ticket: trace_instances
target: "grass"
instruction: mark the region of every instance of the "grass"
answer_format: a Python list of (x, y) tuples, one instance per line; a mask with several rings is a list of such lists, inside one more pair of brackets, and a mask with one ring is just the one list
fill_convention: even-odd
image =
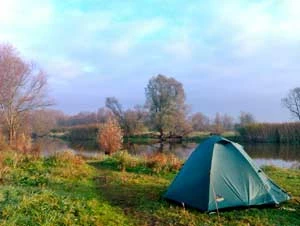
[(1, 160), (4, 165), (9, 168), (8, 172), (3, 179), (0, 188), (0, 225), (127, 225), (128, 221), (123, 212), (120, 208), (112, 207), (106, 200), (102, 199), (95, 185), (94, 179), (97, 175), (97, 171), (92, 167), (86, 164), (83, 160), (68, 153), (54, 157), (44, 159), (27, 156), (19, 156), (12, 153), (5, 153)]
[[(300, 207), (298, 202), (294, 200), (282, 204), (280, 208), (265, 208), (261, 209), (253, 208), (242, 210), (234, 210), (220, 213), (220, 220), (215, 213), (211, 215), (191, 209), (185, 209), (180, 206), (164, 201), (161, 197), (176, 174), (179, 163), (170, 156), (159, 155), (148, 156), (142, 159), (130, 156), (125, 152), (97, 160), (85, 160), (67, 153), (48, 158), (40, 158), (32, 156), (16, 154), (12, 152), (0, 152), (0, 170), (6, 169), (0, 180), (0, 225), (300, 225)], [(265, 172), (280, 185), (291, 193), (296, 199), (300, 200), (300, 170), (290, 170), (271, 167), (266, 167)]]

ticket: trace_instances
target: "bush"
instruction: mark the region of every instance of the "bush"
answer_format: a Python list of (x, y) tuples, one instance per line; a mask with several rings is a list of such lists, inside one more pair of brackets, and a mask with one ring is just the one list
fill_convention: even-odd
[(164, 172), (169, 172), (176, 171), (180, 169), (182, 165), (182, 161), (177, 158), (174, 154), (154, 153), (151, 154), (146, 156), (146, 166), (152, 169), (154, 173), (159, 173), (163, 171)]
[(117, 121), (111, 118), (100, 128), (100, 132), (98, 136), (98, 142), (100, 146), (105, 152), (105, 153), (110, 155), (120, 149), (122, 146), (123, 137), (121, 129)]
[(23, 133), (19, 135), (17, 139), (16, 145), (16, 149), (22, 152), (27, 153), (31, 151), (32, 145), (31, 137), (30, 136), (25, 134), (26, 133)]
[(148, 155), (142, 156), (138, 156), (130, 155), (126, 150), (117, 152), (112, 155), (101, 160), (101, 166), (106, 168), (115, 169), (119, 170), (123, 172), (125, 171), (138, 173), (151, 174), (157, 174), (173, 172), (177, 171), (182, 167), (183, 161), (179, 159), (173, 154), (157, 153), (153, 153)]
[(72, 165), (76, 166), (83, 165), (85, 162), (83, 158), (81, 156), (75, 155), (71, 152), (69, 151), (65, 151), (63, 152), (57, 153), (56, 155), (52, 157), (54, 162), (66, 165)]
[(138, 165), (142, 161), (136, 157), (134, 157), (131, 155), (125, 150), (124, 151), (120, 151), (115, 153), (113, 156), (114, 159), (116, 160), (117, 166), (121, 171), (125, 171), (126, 169), (134, 167)]

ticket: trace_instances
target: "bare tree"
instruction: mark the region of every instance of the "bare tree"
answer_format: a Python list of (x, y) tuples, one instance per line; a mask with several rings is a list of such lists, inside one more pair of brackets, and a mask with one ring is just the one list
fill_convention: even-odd
[(255, 122), (254, 116), (251, 113), (247, 112), (243, 112), (243, 110), (240, 114), (239, 119), (239, 126), (243, 127), (244, 126)]
[(288, 95), (284, 98), (282, 99), (282, 103), (284, 107), (285, 107), (290, 111), (293, 116), (299, 120), (300, 120), (300, 87), (297, 87), (289, 91)]
[(134, 135), (139, 133), (145, 130), (145, 119), (147, 114), (146, 113), (143, 109), (138, 106), (137, 106), (133, 109), (129, 109), (125, 111), (124, 116), (124, 121), (125, 127), (124, 125), (125, 134), (130, 135)]
[(46, 97), (46, 88), (47, 80), (44, 72), (37, 68), (34, 64), (25, 62), (20, 56), (18, 52), (10, 44), (0, 44), (0, 110), (4, 117), (8, 132), (9, 144), (12, 144), (16, 138), (18, 129), (21, 123), (20, 119), (23, 114), (29, 111), (51, 105), (53, 103)]
[(232, 130), (234, 127), (234, 121), (233, 117), (229, 116), (231, 115), (225, 114), (222, 117), (222, 125), (224, 129), (228, 131), (228, 130)]
[(104, 123), (108, 121), (108, 119), (112, 117), (113, 115), (113, 114), (110, 109), (109, 109), (105, 107), (102, 107), (98, 109), (97, 114), (97, 122), (100, 123)]
[(107, 97), (106, 100), (105, 104), (107, 108), (111, 110), (116, 117), (118, 118), (120, 124), (124, 119), (124, 113), (122, 107), (122, 106), (119, 102), (117, 98), (113, 97)]
[(191, 116), (191, 122), (192, 126), (195, 131), (204, 131), (209, 130), (209, 121), (210, 123), (209, 117), (200, 112), (197, 112)]
[(146, 113), (144, 109), (140, 106), (135, 106), (135, 108), (133, 109), (123, 110), (122, 106), (119, 102), (117, 98), (113, 97), (109, 97), (107, 98), (106, 99), (106, 107), (111, 110), (111, 111), (117, 119), (124, 132), (124, 135), (127, 136), (133, 135), (139, 132), (141, 132), (144, 128), (145, 117)]
[(149, 110), (150, 124), (152, 128), (160, 133), (160, 139), (162, 139), (167, 131), (171, 135), (176, 135), (176, 133), (185, 133), (185, 129), (183, 131), (186, 114), (185, 95), (184, 90), (182, 84), (173, 78), (162, 75), (158, 75), (158, 76), (151, 78), (146, 88), (146, 106)]
[(58, 126), (58, 123), (59, 119), (63, 117), (63, 112), (55, 110), (47, 109), (43, 109), (39, 110), (35, 110), (30, 112), (29, 115), (29, 122), (32, 135), (33, 134), (36, 136), (43, 136), (47, 135), (50, 131)]
[(222, 133), (224, 129), (222, 121), (222, 117), (220, 113), (218, 112), (217, 112), (214, 119), (214, 133), (219, 134), (221, 134)]
[(89, 125), (94, 124), (107, 122), (108, 118), (112, 116), (112, 112), (109, 109), (105, 108), (101, 108), (96, 112), (85, 112), (87, 111), (77, 113), (77, 114), (69, 116), (70, 115), (61, 115), (61, 116), (58, 123), (61, 126), (70, 126), (85, 125)]

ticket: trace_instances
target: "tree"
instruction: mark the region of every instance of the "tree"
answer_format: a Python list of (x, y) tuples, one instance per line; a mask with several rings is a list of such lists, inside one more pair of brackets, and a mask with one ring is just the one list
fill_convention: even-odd
[(219, 134), (223, 132), (224, 128), (223, 129), (222, 117), (220, 113), (218, 112), (217, 112), (214, 119), (214, 133)]
[(47, 98), (46, 91), (47, 80), (45, 73), (41, 70), (37, 68), (34, 64), (25, 62), (20, 56), (18, 52), (11, 45), (5, 44), (0, 44), (0, 111), (3, 115), (8, 132), (9, 144), (12, 145), (16, 138), (21, 121), (20, 120), (23, 115), (32, 110), (37, 109), (51, 105), (53, 103)]
[(112, 112), (109, 109), (105, 108), (101, 108), (96, 112), (80, 112), (77, 114), (70, 116), (65, 115), (61, 116), (59, 122), (57, 123), (61, 126), (70, 126), (85, 125), (89, 125), (93, 124), (102, 123), (106, 122), (108, 118), (112, 116)]
[(113, 115), (113, 113), (109, 109), (105, 107), (102, 107), (98, 109), (97, 114), (97, 122), (100, 123), (104, 123), (108, 121), (108, 119), (112, 117)]
[(179, 82), (173, 78), (162, 75), (159, 75), (151, 78), (145, 90), (146, 96), (146, 105), (145, 105), (149, 112), (150, 124), (152, 128), (160, 133), (160, 139), (164, 139), (163, 138), (166, 132), (168, 132), (170, 136), (178, 135), (182, 135), (183, 133), (188, 132), (184, 129), (186, 122), (186, 114), (185, 95), (183, 85)]
[(209, 117), (208, 117), (202, 113), (200, 112), (198, 112), (196, 113), (191, 116), (191, 123), (194, 131), (205, 131), (209, 129)]
[(137, 106), (133, 109), (129, 109), (124, 112), (124, 124), (125, 134), (130, 135), (134, 135), (139, 133), (145, 130), (145, 121), (147, 114), (144, 109), (139, 106)]
[(113, 97), (110, 97), (106, 98), (106, 107), (110, 109), (113, 113), (115, 117), (116, 117), (124, 132), (124, 135), (127, 136), (133, 135), (137, 133), (142, 131), (144, 128), (144, 124), (146, 112), (145, 111), (141, 106), (137, 106), (136, 105), (134, 109), (129, 109), (125, 111), (123, 109), (117, 98)]
[(107, 121), (107, 122), (103, 124), (99, 131), (98, 138), (98, 142), (100, 146), (105, 152), (105, 153), (110, 155), (118, 150), (121, 149), (123, 140), (122, 131), (118, 123), (115, 119), (111, 118)]
[(284, 107), (285, 107), (291, 112), (292, 116), (293, 116), (299, 120), (300, 120), (300, 87), (297, 87), (289, 91), (288, 95), (284, 98), (282, 99), (282, 103)]
[(113, 97), (107, 97), (106, 99), (105, 106), (113, 112), (113, 113), (117, 118), (120, 124), (122, 124), (122, 121), (124, 121), (124, 113), (122, 107), (122, 106), (119, 102), (117, 98)]
[(229, 116), (231, 115), (225, 114), (221, 117), (222, 119), (222, 126), (225, 130), (229, 131), (227, 130), (232, 130), (234, 128), (234, 124), (233, 121), (234, 121), (233, 117)]
[(31, 132), (34, 136), (44, 136), (48, 134), (51, 130), (57, 128), (59, 119), (63, 117), (63, 112), (55, 110), (45, 109), (41, 109), (43, 110), (35, 110), (30, 112), (28, 116), (29, 117), (29, 121)]
[(242, 127), (244, 126), (255, 122), (254, 116), (251, 113), (247, 112), (243, 112), (243, 110), (240, 114), (239, 119), (239, 126)]

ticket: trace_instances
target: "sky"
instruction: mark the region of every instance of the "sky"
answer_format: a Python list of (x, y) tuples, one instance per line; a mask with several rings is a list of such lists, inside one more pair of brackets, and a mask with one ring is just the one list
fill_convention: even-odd
[(258, 121), (273, 122), (281, 122), (294, 120), (288, 111), (282, 107), (281, 100), (290, 89), (300, 86), (300, 1), (296, 0), (210, 0), (191, 0), (187, 1), (177, 0), (63, 0), (0, 0), (0, 42), (13, 44), (26, 59), (32, 60), (48, 74), (49, 93), (56, 101), (55, 107), (71, 115), (80, 111), (94, 111), (105, 104), (105, 97), (115, 96), (126, 109), (145, 102), (145, 88), (150, 78), (158, 74), (174, 77), (183, 84), (186, 95), (186, 101), (193, 113), (199, 111), (211, 117), (217, 112), (224, 113), (237, 117), (241, 111), (251, 112)]

